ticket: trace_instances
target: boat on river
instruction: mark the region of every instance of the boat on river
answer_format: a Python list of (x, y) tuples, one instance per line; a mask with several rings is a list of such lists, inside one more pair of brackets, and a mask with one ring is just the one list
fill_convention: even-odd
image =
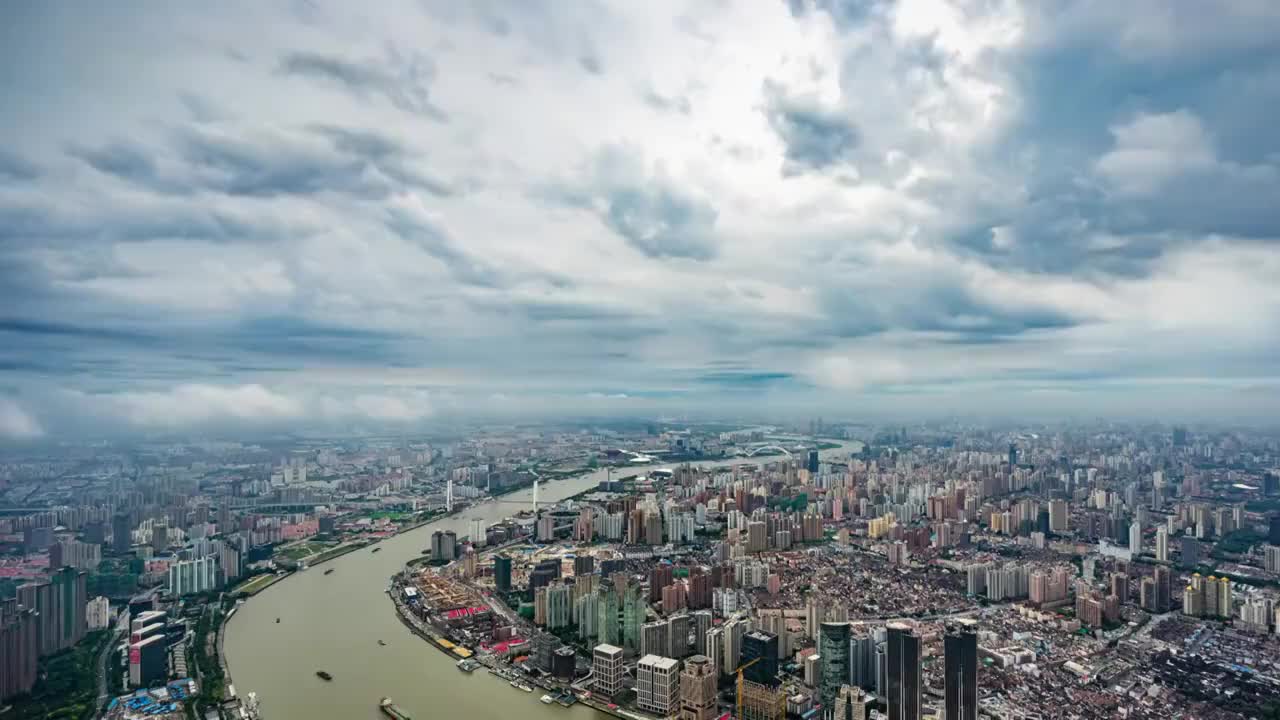
[(324, 572), (324, 575), (329, 575), (335, 572), (336, 568), (330, 568)]
[(315, 673), (317, 676), (326, 681), (332, 681), (333, 678), (332, 675), (325, 671), (321, 670)]
[(382, 697), (379, 703), (379, 708), (384, 715), (395, 720), (412, 720), (409, 715), (405, 713), (394, 704), (389, 697)]

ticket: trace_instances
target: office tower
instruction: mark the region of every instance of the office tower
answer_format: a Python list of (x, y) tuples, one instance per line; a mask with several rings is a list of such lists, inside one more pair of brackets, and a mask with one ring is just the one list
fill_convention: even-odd
[(1112, 595), (1116, 597), (1118, 602), (1122, 605), (1127, 603), (1129, 598), (1129, 579), (1127, 574), (1123, 573), (1113, 573), (1111, 576), (1110, 590)]
[(611, 580), (606, 579), (601, 581), (600, 588), (597, 592), (597, 617), (596, 628), (599, 640), (602, 644), (613, 645), (621, 645), (622, 632), (620, 623), (621, 603), (621, 597), (615, 586)]
[(11, 598), (0, 602), (0, 702), (30, 692), (35, 683), (37, 676), (39, 649), (38, 619), (35, 609), (20, 606), (17, 599)]
[(819, 628), (819, 653), (821, 657), (821, 678), (819, 688), (819, 695), (824, 706), (832, 706), (840, 687), (848, 682), (849, 670), (849, 655), (851, 632), (851, 626), (847, 623), (822, 622)]
[(944, 673), (945, 717), (949, 720), (978, 720), (977, 665), (978, 661), (977, 648), (977, 636), (971, 624), (947, 633), (944, 639)]
[(1159, 612), (1166, 612), (1170, 610), (1172, 606), (1172, 575), (1170, 570), (1164, 566), (1157, 566), (1154, 572), (1154, 576), (1156, 588), (1156, 599)]
[(1135, 557), (1141, 553), (1142, 543), (1142, 527), (1138, 522), (1134, 522), (1130, 525), (1129, 532), (1129, 549)]
[(1150, 577), (1144, 577), (1140, 584), (1140, 607), (1147, 612), (1158, 612), (1158, 600), (1155, 580)]
[(887, 658), (887, 703), (889, 720), (920, 720), (921, 682), (921, 639), (913, 633), (909, 627), (899, 624), (893, 624), (888, 627)]
[(819, 471), (819, 451), (815, 450), (810, 450), (807, 454), (807, 460), (806, 467), (809, 473), (816, 475)]
[(1168, 562), (1169, 558), (1168, 535), (1168, 528), (1162, 525), (1157, 528), (1156, 537), (1156, 559), (1161, 562)]
[(608, 644), (601, 644), (594, 647), (592, 671), (594, 680), (591, 691), (595, 694), (610, 698), (618, 694), (623, 689), (623, 658), (624, 652), (622, 648)]
[(717, 674), (714, 662), (705, 655), (697, 654), (687, 659), (680, 675), (680, 707), (679, 720), (713, 720), (717, 714)]
[(1268, 544), (1280, 545), (1280, 513), (1272, 515), (1269, 520)]
[(847, 681), (850, 685), (866, 689), (875, 689), (875, 653), (876, 643), (873, 635), (852, 636), (850, 641), (849, 662), (849, 676)]
[(743, 640), (741, 663), (745, 666), (744, 677), (752, 682), (763, 685), (773, 685), (777, 683), (779, 637), (775, 634), (761, 630), (755, 630), (744, 635)]
[[(872, 700), (863, 689), (855, 686), (845, 685), (840, 688), (831, 717), (835, 720), (867, 720), (868, 707)], [(946, 717), (950, 720), (950, 714)]]
[(679, 684), (679, 662), (675, 659), (649, 654), (641, 658), (637, 665), (636, 683), (637, 703), (641, 709), (663, 717), (667, 716), (678, 706)]
[(509, 556), (503, 555), (497, 555), (494, 560), (494, 571), (495, 587), (498, 592), (503, 593), (510, 593), (512, 589), (512, 560)]
[(126, 513), (117, 513), (112, 520), (112, 548), (115, 553), (120, 554), (128, 553), (132, 543), (132, 534), (131, 532), (132, 524), (129, 517)]
[(168, 548), (168, 526), (167, 522), (153, 522), (152, 527), (151, 541), (152, 549), (157, 553), (162, 552)]
[(1184, 535), (1180, 541), (1180, 548), (1181, 554), (1179, 567), (1183, 569), (1192, 569), (1198, 565), (1200, 561), (1200, 542), (1195, 537)]
[(636, 653), (640, 647), (641, 628), (646, 617), (647, 607), (639, 584), (632, 584), (624, 591), (622, 600), (623, 612), (622, 636), (624, 649), (631, 654)]
[(591, 575), (594, 571), (595, 559), (592, 555), (577, 555), (574, 559), (574, 575), (577, 576)]
[(1008, 464), (1011, 469), (1017, 466), (1018, 458), (1018, 451), (1015, 444), (1010, 443), (1008, 450)]

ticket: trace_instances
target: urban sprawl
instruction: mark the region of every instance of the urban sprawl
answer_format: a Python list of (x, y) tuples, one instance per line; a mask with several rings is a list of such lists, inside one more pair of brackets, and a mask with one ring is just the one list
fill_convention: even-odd
[[(260, 715), (253, 693), (236, 693), (222, 651), (223, 628), (241, 604), (278, 581), (427, 522), (532, 488), (500, 523), (469, 519), (465, 533), (439, 530), (391, 581), (389, 606), (413, 631), (454, 658), (461, 672), (486, 671), (550, 704), (584, 704), (624, 718), (774, 719), (1180, 718), (1201, 720), (1280, 717), (1280, 436), (1252, 431), (1133, 425), (982, 427), (957, 423), (890, 426), (815, 421), (787, 426), (615, 421), (554, 426), (478, 427), (451, 436), (65, 446), (0, 461), (0, 709), (0, 718), (29, 718), (71, 707), (66, 717), (247, 719)], [(557, 482), (595, 472), (601, 480), (566, 500), (539, 500)]]

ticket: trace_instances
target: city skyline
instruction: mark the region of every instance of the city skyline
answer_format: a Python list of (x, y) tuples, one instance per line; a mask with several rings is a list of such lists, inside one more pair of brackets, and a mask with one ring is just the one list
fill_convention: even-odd
[(1280, 5), (1262, 2), (1172, 8), (1154, 0), (1114, 5), (803, 0), (653, 7), (622, 3), (448, 3), (429, 0), (364, 7), (322, 2), (189, 6), (12, 4), (0, 16), (0, 408), (0, 443), (157, 433), (415, 427), (469, 417), (653, 416), (1150, 418), (1174, 422), (1273, 421), (1280, 398), (1280, 139), (1266, 117), (1280, 95)]

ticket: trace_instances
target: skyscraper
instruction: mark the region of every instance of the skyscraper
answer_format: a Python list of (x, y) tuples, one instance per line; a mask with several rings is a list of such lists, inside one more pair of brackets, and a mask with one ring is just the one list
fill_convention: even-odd
[(888, 626), (887, 673), (887, 703), (889, 720), (920, 720), (921, 685), (920, 680), (921, 656), (921, 641), (908, 626), (897, 624)]
[(949, 720), (978, 720), (977, 667), (977, 636), (971, 624), (966, 624), (952, 632), (948, 632), (944, 639), (944, 671), (945, 717)]
[(819, 628), (819, 651), (821, 658), (821, 678), (819, 686), (821, 702), (826, 707), (832, 706), (841, 686), (847, 683), (849, 672), (849, 658), (851, 627), (848, 623), (822, 622)]
[(776, 678), (778, 669), (778, 635), (761, 630), (756, 630), (745, 634), (743, 640), (741, 664), (753, 663), (744, 670), (744, 678), (758, 684), (773, 685), (777, 682)]
[(494, 560), (494, 577), (496, 590), (501, 593), (509, 593), (512, 589), (512, 562), (511, 558), (505, 555), (497, 555)]
[(711, 720), (716, 717), (717, 707), (716, 691), (717, 687), (717, 676), (714, 663), (707, 656), (698, 654), (686, 659), (683, 671), (680, 676), (680, 707), (679, 720)]
[(112, 520), (112, 548), (115, 553), (120, 554), (128, 553), (132, 543), (131, 530), (132, 525), (128, 514), (124, 513), (117, 513)]

